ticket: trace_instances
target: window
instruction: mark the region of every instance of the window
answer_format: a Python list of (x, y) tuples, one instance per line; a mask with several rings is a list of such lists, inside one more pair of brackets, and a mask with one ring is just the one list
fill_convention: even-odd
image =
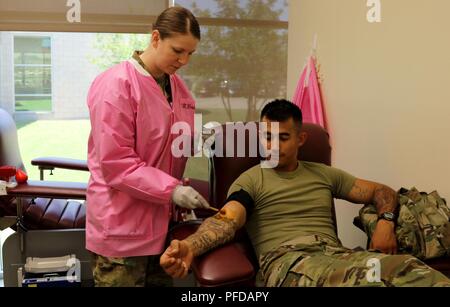
[(30, 37), (14, 36), (14, 73), (15, 95), (15, 111), (52, 111), (52, 83), (51, 78), (52, 74), (51, 69), (51, 41), (50, 37)]
[[(84, 32), (99, 33), (103, 32), (120, 33), (143, 33), (148, 32), (148, 25), (154, 21), (156, 16), (168, 6), (169, 2), (165, 0), (128, 0), (124, 1), (112, 0), (87, 0), (79, 1), (57, 0), (0, 0), (0, 31), (34, 31), (45, 32)], [(78, 11), (81, 22), (71, 22), (69, 16), (75, 17)]]
[[(163, 5), (150, 9), (146, 0), (118, 2), (118, 6), (104, 6), (107, 0), (88, 1), (99, 10), (83, 5), (83, 23), (70, 25), (65, 19), (67, 6), (62, 5), (56, 15), (51, 14), (52, 0), (28, 1), (31, 5), (23, 6), (33, 12), (48, 8), (50, 13), (30, 15), (28, 11), (19, 16), (0, 5), (0, 29), (8, 30), (0, 33), (0, 79), (0, 107), (14, 114), (19, 130), (19, 138), (22, 156), (31, 179), (39, 179), (39, 173), (30, 163), (31, 159), (41, 156), (58, 156), (86, 160), (87, 140), (90, 129), (86, 98), (90, 84), (99, 73), (118, 62), (130, 57), (133, 50), (144, 49), (149, 41), (149, 34), (96, 33), (101, 31), (146, 33), (155, 14), (160, 12), (169, 1), (154, 1)], [(221, 122), (257, 120), (262, 107), (273, 98), (286, 98), (288, 9), (286, 0), (176, 0), (175, 4), (190, 8), (198, 18), (202, 27), (202, 40), (189, 65), (179, 71), (196, 99), (197, 113), (203, 114), (203, 124), (213, 121)], [(206, 158), (191, 158), (184, 176), (199, 179), (208, 179)], [(58, 170), (50, 180), (87, 181), (88, 174)], [(109, 15), (108, 22), (97, 18), (99, 11)], [(37, 31), (52, 31), (61, 30), (69, 32), (9, 32), (10, 30)], [(27, 20), (28, 15), (42, 20)], [(87, 33), (76, 33), (72, 29), (78, 29)], [(10, 28), (15, 19), (21, 21)], [(54, 23), (53, 17), (58, 17), (58, 23)], [(141, 10), (148, 7), (148, 12)], [(21, 112), (27, 110), (35, 112)]]
[(202, 39), (197, 52), (192, 58), (191, 63), (179, 72), (190, 86), (197, 100), (197, 113), (202, 112), (205, 122), (216, 121), (223, 123), (229, 121), (244, 121), (257, 120), (261, 109), (269, 101), (275, 98), (286, 98), (287, 70), (287, 2), (283, 0), (274, 1), (234, 0), (226, 1), (176, 0), (176, 4), (191, 9), (198, 18), (202, 27)]
[[(230, 122), (258, 120), (260, 112), (267, 103), (276, 98), (286, 98), (287, 72), (288, 18), (288, 10), (287, 1), (281, 0), (230, 0), (226, 1), (212, 0), (175, 0), (176, 4), (187, 8), (193, 11), (202, 26), (202, 38), (197, 51), (193, 56), (189, 65), (182, 69), (179, 73), (187, 82), (196, 100), (196, 113), (201, 113), (203, 124), (214, 121), (221, 123)], [(208, 179), (208, 163), (206, 158), (190, 158), (184, 176), (204, 180)]]
[[(51, 156), (86, 160), (88, 137), (90, 130), (89, 114), (86, 102), (87, 94), (92, 81), (103, 71), (116, 64), (131, 57), (133, 50), (142, 50), (148, 45), (150, 34), (85, 33), (37, 32), (0, 32), (0, 41), (2, 45), (0, 53), (0, 107), (13, 114), (16, 122), (22, 159), (30, 179), (39, 180), (39, 170), (31, 164), (31, 160), (38, 157)], [(45, 180), (88, 182), (89, 172), (56, 169), (52, 177), (47, 171)]]

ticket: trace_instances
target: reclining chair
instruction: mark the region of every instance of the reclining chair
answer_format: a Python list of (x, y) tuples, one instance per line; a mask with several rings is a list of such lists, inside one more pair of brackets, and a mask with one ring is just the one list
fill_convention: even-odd
[[(8, 195), (0, 197), (0, 213), (2, 230), (9, 227), (17, 231), (5, 241), (3, 248), (4, 282), (5, 286), (17, 286), (17, 269), (24, 264), (27, 257), (52, 257), (70, 254), (76, 254), (82, 264), (82, 276), (89, 278), (89, 255), (84, 248), (84, 232), (85, 218), (85, 207), (83, 202), (71, 200), (73, 199), (84, 200), (86, 192), (86, 184), (80, 183), (66, 183), (35, 181), (28, 181), (28, 183), (22, 184), (13, 189), (8, 189)], [(0, 108), (0, 166), (6, 165), (24, 169), (18, 145), (16, 126), (11, 116), (5, 111)], [(55, 161), (61, 163), (53, 167), (74, 168), (73, 164), (78, 161), (68, 160)]]
[[(193, 260), (192, 269), (198, 285), (204, 287), (231, 286), (254, 286), (258, 265), (252, 246), (244, 230), (240, 230), (233, 241)], [(221, 156), (217, 151), (210, 161), (211, 205), (219, 208), (224, 205), (229, 187), (244, 171), (260, 163), (262, 157), (249, 157), (249, 135), (248, 131), (245, 139), (246, 157), (237, 157), (236, 151), (238, 138), (234, 135), (227, 135), (226, 125), (222, 125), (222, 134), (216, 134), (215, 146), (220, 142), (224, 151)], [(300, 160), (322, 163), (331, 165), (331, 148), (328, 133), (319, 126), (311, 124), (303, 124), (303, 131), (308, 132), (308, 139), (300, 150), (299, 155)], [(181, 240), (193, 233), (198, 227), (201, 221), (177, 225), (171, 230), (171, 239), (177, 239)], [(235, 157), (225, 157), (225, 149), (227, 145), (231, 145), (234, 141)], [(334, 205), (333, 207), (333, 217), (335, 218)]]
[[(68, 199), (75, 199), (84, 198), (86, 184), (82, 183), (59, 183), (35, 182), (31, 181), (14, 189), (16, 194), (11, 193), (7, 196), (0, 196), (0, 216), (16, 216), (17, 212), (17, 197), (33, 196), (22, 199), (22, 225), (26, 230), (47, 229), (63, 229), (84, 228), (85, 224), (85, 205), (81, 202), (58, 198), (58, 197), (65, 193)], [(24, 166), (22, 161), (18, 144), (17, 133), (15, 124), (11, 116), (5, 111), (0, 108), (0, 166), (10, 165), (24, 170)], [(73, 169), (88, 171), (86, 164), (79, 160), (42, 158), (44, 159), (37, 159), (31, 164), (40, 166), (41, 170), (41, 180), (43, 180), (43, 170), (45, 166), (48, 169), (58, 168)], [(44, 193), (47, 197), (43, 198)], [(52, 187), (56, 189), (51, 191)], [(27, 193), (27, 195), (19, 193)], [(40, 163), (43, 164), (41, 168)]]
[[(211, 251), (193, 260), (191, 268), (198, 285), (204, 287), (231, 286), (254, 286), (256, 274), (258, 270), (258, 262), (255, 256), (250, 242), (244, 230), (240, 230), (232, 242)], [(220, 207), (225, 203), (229, 187), (239, 175), (260, 162), (260, 157), (248, 158), (250, 157), (239, 158), (219, 157), (215, 156), (210, 159), (211, 174), (210, 183), (212, 187), (211, 192), (211, 204)], [(310, 124), (304, 124), (303, 129), (308, 135), (308, 139), (299, 152), (299, 160), (321, 163), (331, 166), (331, 149), (328, 133), (318, 125)], [(197, 230), (199, 222), (179, 225), (172, 230), (172, 239), (182, 240)], [(427, 261), (428, 265), (446, 274), (449, 266), (449, 258)], [(221, 126), (224, 134), (223, 140), (219, 138), (215, 141), (229, 144), (234, 140), (236, 146), (236, 138), (225, 134), (227, 126)], [(336, 224), (335, 206), (332, 205), (332, 215)], [(245, 140), (248, 149), (248, 134)]]

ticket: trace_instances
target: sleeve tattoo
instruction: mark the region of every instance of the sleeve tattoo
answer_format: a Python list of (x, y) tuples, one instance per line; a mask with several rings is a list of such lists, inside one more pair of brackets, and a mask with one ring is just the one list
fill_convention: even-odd
[(379, 214), (381, 214), (385, 212), (394, 212), (397, 207), (397, 193), (392, 189), (384, 185), (381, 185), (375, 189), (373, 197), (373, 202), (376, 207)]
[(397, 194), (394, 190), (387, 186), (382, 184), (361, 180), (357, 180), (350, 191), (348, 200), (357, 203), (374, 204), (379, 215), (385, 212), (393, 212), (397, 207)]
[(360, 202), (369, 202), (367, 201), (370, 197), (370, 195), (368, 189), (365, 188), (360, 186), (357, 184), (355, 184), (352, 189), (352, 192), (356, 199), (361, 200)]
[(196, 232), (185, 240), (192, 246), (194, 256), (198, 256), (218, 246), (226, 243), (232, 240), (237, 230), (237, 223), (233, 220), (224, 216), (219, 213), (219, 214), (205, 220)]

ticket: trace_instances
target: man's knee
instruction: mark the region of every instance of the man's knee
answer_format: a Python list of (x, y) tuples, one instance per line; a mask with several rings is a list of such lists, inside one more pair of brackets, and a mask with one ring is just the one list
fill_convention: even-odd
[(430, 267), (417, 258), (410, 255), (394, 255), (383, 258), (381, 265), (383, 279), (389, 282), (393, 286), (429, 287), (432, 286), (450, 286), (450, 281), (446, 276)]

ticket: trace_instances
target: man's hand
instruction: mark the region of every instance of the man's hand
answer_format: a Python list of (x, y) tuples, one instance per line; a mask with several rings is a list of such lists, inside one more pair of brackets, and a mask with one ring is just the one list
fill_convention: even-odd
[(396, 237), (394, 229), (395, 227), (394, 223), (389, 221), (383, 220), (379, 220), (376, 227), (371, 239), (370, 249), (379, 251), (383, 253), (390, 254), (397, 254), (397, 244)]
[(191, 264), (193, 259), (193, 253), (190, 247), (186, 241), (173, 240), (170, 245), (162, 255), (160, 258), (160, 264), (161, 266), (167, 274), (174, 278), (185, 278), (187, 275)]

